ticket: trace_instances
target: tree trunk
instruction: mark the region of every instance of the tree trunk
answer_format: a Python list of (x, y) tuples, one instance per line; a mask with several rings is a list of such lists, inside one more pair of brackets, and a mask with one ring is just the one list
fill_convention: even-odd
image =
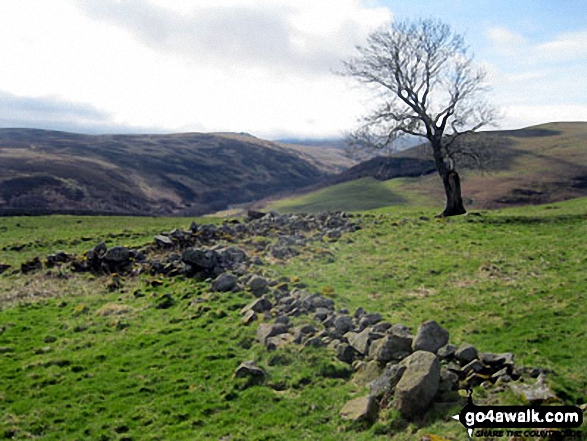
[(444, 186), (446, 197), (446, 205), (445, 210), (437, 217), (446, 217), (466, 214), (461, 195), (460, 177), (453, 167), (449, 168), (445, 162), (442, 154), (441, 143), (441, 135), (431, 137), (430, 141), (433, 149), (433, 155), (436, 167)]
[(444, 212), (439, 216), (444, 217), (466, 214), (461, 195), (460, 179), (457, 172), (453, 170), (449, 170), (443, 175), (441, 175), (445, 190), (446, 196), (446, 206)]

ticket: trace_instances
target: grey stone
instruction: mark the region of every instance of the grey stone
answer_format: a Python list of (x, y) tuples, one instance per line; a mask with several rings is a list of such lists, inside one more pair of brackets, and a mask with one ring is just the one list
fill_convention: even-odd
[(373, 332), (380, 333), (384, 333), (390, 330), (392, 326), (390, 323), (384, 322), (379, 322), (372, 327), (373, 331)]
[(257, 330), (257, 339), (261, 344), (266, 344), (268, 338), (285, 333), (286, 333), (288, 329), (286, 325), (282, 324), (275, 324), (261, 323)]
[(343, 334), (345, 334), (353, 329), (353, 320), (350, 316), (346, 315), (339, 315), (334, 322), (334, 329)]
[(439, 391), (446, 392), (458, 389), (459, 381), (459, 376), (455, 372), (442, 368), (441, 370), (439, 387)]
[(380, 339), (373, 341), (369, 350), (369, 356), (381, 363), (386, 363), (392, 360), (400, 358), (398, 356), (411, 352), (411, 339), (392, 335), (387, 335)]
[(269, 351), (277, 350), (292, 342), (294, 338), (291, 334), (283, 333), (266, 339), (266, 346)]
[(262, 382), (266, 376), (266, 372), (262, 369), (258, 367), (254, 361), (245, 361), (240, 364), (235, 370), (234, 375), (237, 378), (243, 378), (248, 377), (252, 382), (257, 384)]
[(121, 246), (116, 246), (107, 250), (103, 258), (107, 261), (115, 263), (120, 263), (127, 262), (130, 257), (130, 253), (128, 248)]
[(442, 347), (437, 351), (437, 355), (442, 359), (446, 360), (450, 360), (455, 354), (459, 347), (450, 343)]
[(361, 362), (355, 371), (355, 373), (353, 376), (353, 382), (358, 386), (362, 387), (370, 383), (381, 375), (382, 371), (381, 367), (379, 365), (375, 360), (373, 360), (366, 362)]
[(346, 343), (340, 343), (337, 348), (337, 358), (342, 361), (351, 364), (354, 360), (358, 353), (352, 346)]
[(474, 359), (476, 360), (474, 360), (467, 364), (462, 368), (462, 372), (466, 375), (468, 375), (472, 373), (478, 373), (482, 372), (486, 369), (482, 362), (479, 362), (481, 361)]
[(402, 324), (396, 324), (391, 327), (389, 332), (395, 335), (414, 338), (413, 337), (410, 330), (407, 326), (406, 326)]
[(387, 365), (382, 375), (372, 381), (369, 385), (370, 391), (370, 395), (378, 399), (382, 398), (385, 394), (391, 394), (407, 368), (405, 364), (399, 364)]
[(440, 363), (437, 357), (432, 352), (418, 350), (401, 362), (406, 368), (406, 369), (395, 389), (393, 405), (398, 410), (407, 418), (412, 418), (420, 414), (427, 409), (430, 405), (439, 388), (440, 378)]
[(264, 295), (249, 304), (242, 309), (240, 313), (244, 313), (249, 310), (259, 313), (265, 312), (271, 310), (272, 304)]
[(449, 332), (434, 321), (427, 321), (420, 326), (417, 334), (412, 346), (413, 351), (426, 351), (434, 353), (439, 349), (448, 343), (449, 337)]
[(267, 288), (268, 284), (267, 280), (261, 276), (255, 275), (251, 277), (247, 283), (247, 287), (254, 293), (262, 292), (263, 291)]
[(371, 341), (371, 333), (369, 327), (359, 333), (351, 332), (346, 333), (344, 336), (348, 341), (349, 344), (358, 352), (363, 355), (367, 355)]
[(465, 365), (476, 359), (478, 355), (478, 352), (476, 348), (470, 344), (466, 343), (463, 343), (454, 354), (456, 359), (462, 364), (460, 365)]
[(363, 328), (374, 325), (380, 321), (382, 320), (381, 314), (377, 313), (367, 313), (369, 314), (364, 314), (360, 319), (360, 327)]
[(242, 323), (246, 325), (250, 324), (254, 321), (258, 320), (258, 316), (254, 311), (250, 309), (245, 312), (241, 320)]
[(238, 280), (236, 276), (232, 274), (226, 272), (221, 274), (216, 278), (212, 284), (212, 290), (220, 292), (227, 292), (233, 290), (237, 285)]
[(164, 248), (165, 247), (173, 247), (174, 245), (172, 239), (167, 236), (161, 235), (154, 235), (154, 240), (157, 246)]
[(372, 422), (377, 418), (378, 408), (376, 401), (372, 397), (369, 396), (365, 397), (361, 397), (348, 401), (340, 411), (340, 415), (342, 419), (357, 422)]

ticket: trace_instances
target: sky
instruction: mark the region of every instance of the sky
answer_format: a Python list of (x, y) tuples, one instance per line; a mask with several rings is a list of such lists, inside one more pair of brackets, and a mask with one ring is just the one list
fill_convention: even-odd
[(336, 73), (342, 69), (341, 61), (355, 54), (355, 47), (364, 43), (368, 34), (398, 19), (439, 18), (464, 36), (477, 62), (486, 69), (491, 89), (489, 99), (501, 112), (498, 128), (513, 129), (553, 121), (587, 121), (587, 19), (587, 0), (523, 0), (270, 0), (24, 0), (0, 0), (0, 127), (28, 127), (90, 133), (246, 132), (267, 139), (340, 137), (357, 126), (357, 120), (367, 111), (371, 98), (359, 84)]

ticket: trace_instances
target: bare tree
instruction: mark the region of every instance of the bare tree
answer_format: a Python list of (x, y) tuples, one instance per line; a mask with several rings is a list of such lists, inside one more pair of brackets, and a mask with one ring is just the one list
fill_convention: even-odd
[(411, 135), (428, 139), (437, 170), (443, 182), (446, 195), (446, 206), (441, 216), (452, 216), (466, 213), (461, 196), (460, 179), (456, 169), (456, 162), (459, 156), (479, 161), (483, 158), (467, 147), (468, 143), (462, 135), (469, 134), (490, 123), (495, 119), (495, 110), (482, 98), (487, 89), (485, 82), (485, 71), (475, 66), (462, 36), (454, 32), (448, 25), (436, 20), (428, 19), (411, 22), (407, 21), (395, 22), (390, 27), (374, 32), (368, 37), (366, 45), (357, 47), (359, 55), (344, 61), (344, 75), (356, 78), (362, 83), (372, 86), (377, 95), (371, 112), (363, 118), (363, 125), (348, 137), (351, 147), (382, 149), (390, 146), (400, 136)]

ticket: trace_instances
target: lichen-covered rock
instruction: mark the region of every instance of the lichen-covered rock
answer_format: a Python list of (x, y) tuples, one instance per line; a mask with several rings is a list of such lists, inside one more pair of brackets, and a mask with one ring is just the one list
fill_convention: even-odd
[(476, 359), (478, 355), (478, 352), (476, 348), (470, 344), (466, 343), (463, 343), (454, 354), (456, 359), (462, 364), (460, 365), (465, 365)]
[(412, 346), (413, 351), (426, 351), (434, 353), (447, 344), (449, 339), (449, 332), (441, 326), (435, 321), (431, 320), (423, 323), (419, 328)]
[(394, 395), (393, 406), (401, 412), (408, 419), (412, 418), (420, 414), (427, 409), (430, 405), (439, 388), (440, 378), (440, 362), (433, 352), (418, 350), (401, 362), (407, 368), (396, 386)]
[(238, 282), (238, 278), (233, 274), (232, 274), (226, 272), (221, 274), (216, 278), (212, 284), (212, 290), (219, 292), (225, 292), (232, 291), (236, 287)]
[(376, 401), (370, 396), (361, 397), (348, 401), (340, 411), (340, 415), (342, 419), (357, 422), (372, 422), (377, 418), (378, 408)]

